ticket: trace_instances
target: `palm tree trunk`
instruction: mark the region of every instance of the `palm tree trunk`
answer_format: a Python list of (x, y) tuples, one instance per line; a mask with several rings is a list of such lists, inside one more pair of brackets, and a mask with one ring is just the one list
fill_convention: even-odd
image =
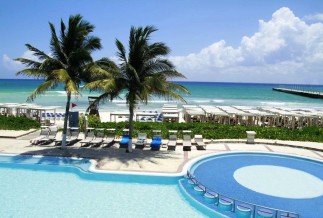
[(71, 94), (69, 91), (67, 94), (67, 100), (65, 114), (64, 120), (64, 124), (62, 136), (62, 141), (61, 148), (66, 148), (66, 138), (67, 128), (69, 113), (70, 106)]
[(132, 150), (132, 143), (133, 127), (133, 122), (134, 108), (134, 104), (132, 103), (130, 103), (129, 108), (129, 138), (128, 147), (126, 151), (126, 152), (130, 152), (131, 154)]

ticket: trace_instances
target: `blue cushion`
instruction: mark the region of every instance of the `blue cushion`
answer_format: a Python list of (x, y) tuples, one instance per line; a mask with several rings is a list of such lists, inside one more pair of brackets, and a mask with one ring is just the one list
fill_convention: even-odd
[(123, 135), (121, 141), (120, 140), (119, 144), (128, 144), (129, 140), (129, 135)]

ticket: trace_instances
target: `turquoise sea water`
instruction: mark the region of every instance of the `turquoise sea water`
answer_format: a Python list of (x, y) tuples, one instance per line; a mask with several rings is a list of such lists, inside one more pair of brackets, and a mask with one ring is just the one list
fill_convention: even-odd
[[(216, 105), (220, 106), (227, 105), (243, 106), (272, 107), (292, 107), (294, 108), (323, 107), (323, 99), (314, 99), (278, 92), (272, 91), (272, 87), (282, 87), (299, 88), (314, 91), (323, 91), (323, 86), (319, 86), (297, 85), (298, 86), (275, 84), (263, 84), (241, 83), (226, 83), (204, 82), (178, 82), (186, 87), (190, 91), (191, 95), (183, 95), (188, 104), (201, 105)], [(0, 79), (0, 103), (24, 103), (33, 90), (43, 81), (39, 80), (20, 80)], [(64, 108), (66, 100), (66, 95), (61, 85), (53, 90), (51, 90), (39, 96), (35, 99), (34, 103), (45, 106), (61, 106)], [(81, 96), (73, 96), (72, 101), (77, 104), (77, 109), (82, 110), (88, 106), (88, 96), (96, 96), (100, 93), (93, 93), (83, 90)], [(100, 109), (110, 111), (127, 109), (126, 104), (124, 99), (117, 99), (112, 102), (108, 102), (100, 105)], [(160, 109), (162, 105), (169, 102), (164, 99), (154, 98), (150, 100), (148, 105), (138, 105), (142, 109)], [(180, 102), (170, 102), (180, 104)]]

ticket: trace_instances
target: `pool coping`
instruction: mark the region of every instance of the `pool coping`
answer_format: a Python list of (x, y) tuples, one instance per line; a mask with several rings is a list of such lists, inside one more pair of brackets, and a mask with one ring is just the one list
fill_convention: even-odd
[(89, 169), (90, 172), (99, 173), (124, 174), (122, 175), (139, 175), (154, 176), (177, 177), (181, 177), (185, 176), (188, 170), (192, 168), (193, 165), (200, 161), (210, 157), (219, 156), (231, 155), (242, 154), (261, 154), (279, 156), (286, 156), (313, 161), (318, 163), (323, 164), (323, 160), (321, 160), (309, 157), (306, 157), (299, 155), (282, 153), (278, 152), (272, 153), (274, 152), (252, 151), (226, 151), (226, 152), (206, 154), (193, 158), (187, 161), (183, 166), (181, 171), (175, 173), (159, 172), (151, 172), (127, 171), (105, 170), (96, 168), (98, 161), (94, 159), (85, 158), (79, 157), (61, 157), (57, 156), (37, 155), (32, 155), (10, 154), (6, 154), (0, 153), (0, 155), (7, 156), (31, 156), (37, 158), (45, 157), (49, 157), (66, 158), (74, 160), (87, 160), (91, 163)]

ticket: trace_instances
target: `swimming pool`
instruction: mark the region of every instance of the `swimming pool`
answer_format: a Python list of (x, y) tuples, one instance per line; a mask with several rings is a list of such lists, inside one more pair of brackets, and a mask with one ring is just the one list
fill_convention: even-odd
[[(236, 153), (229, 153), (212, 156), (202, 159), (196, 163), (191, 167), (190, 172), (199, 182), (209, 189), (227, 196), (247, 202), (268, 207), (281, 209), (298, 213), (300, 217), (321, 218), (323, 213), (323, 162), (299, 157), (269, 153), (258, 153), (254, 152), (250, 153), (242, 152)], [(205, 203), (203, 197), (196, 197), (201, 203)], [(194, 196), (194, 191), (187, 186), (188, 191)], [(207, 204), (214, 209), (219, 209), (214, 205)], [(226, 212), (230, 217), (230, 213)]]
[(87, 170), (91, 164), (88, 160), (50, 157), (12, 156), (4, 156), (0, 155), (0, 203), (1, 207), (0, 212), (0, 217), (186, 217), (216, 217), (215, 213), (200, 207), (195, 207), (194, 202), (186, 198), (179, 185), (179, 180), (183, 177), (177, 176), (173, 177), (102, 173), (94, 173)]

